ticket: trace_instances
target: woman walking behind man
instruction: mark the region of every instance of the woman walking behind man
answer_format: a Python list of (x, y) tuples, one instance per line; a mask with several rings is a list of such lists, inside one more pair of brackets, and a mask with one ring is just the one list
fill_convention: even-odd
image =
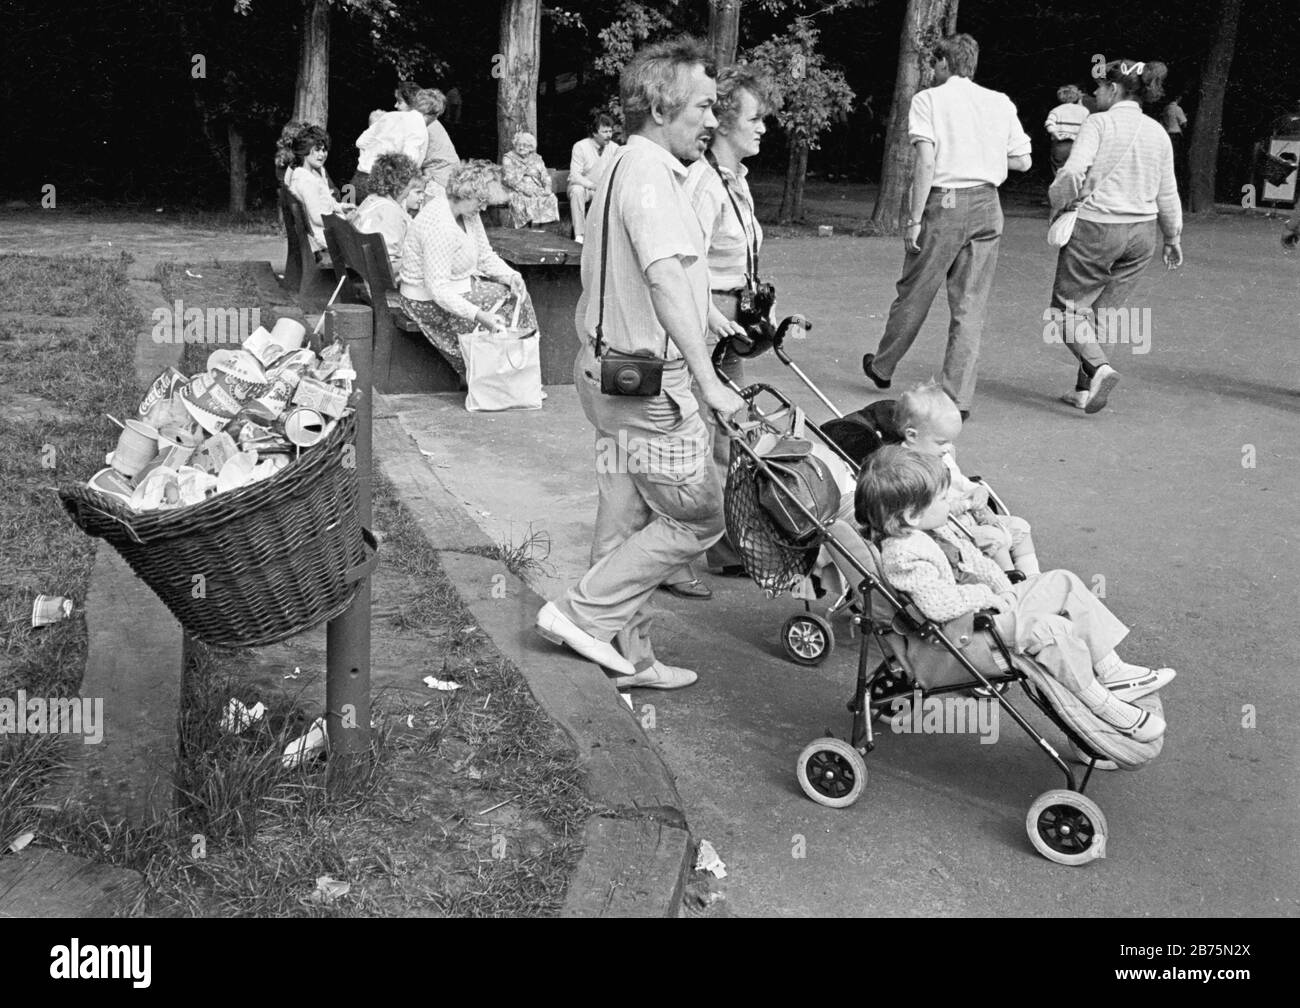
[(1091, 415), (1103, 408), (1119, 377), (1101, 346), (1114, 341), (1111, 329), (1137, 281), (1157, 250), (1157, 232), (1163, 234), (1163, 260), (1170, 271), (1181, 265), (1182, 210), (1175, 179), (1173, 151), (1168, 134), (1156, 120), (1143, 114), (1142, 103), (1159, 101), (1167, 68), (1161, 62), (1110, 61), (1095, 89), (1098, 111), (1083, 122), (1072, 150), (1049, 190), (1054, 216), (1071, 208), (1079, 213), (1070, 240), (1059, 252), (1049, 315), (1061, 325), (1060, 336), (1079, 363), (1075, 389), (1061, 399)]

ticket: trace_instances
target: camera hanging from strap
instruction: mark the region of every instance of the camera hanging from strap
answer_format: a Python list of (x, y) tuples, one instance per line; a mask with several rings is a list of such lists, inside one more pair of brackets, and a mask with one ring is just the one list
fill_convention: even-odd
[(758, 274), (759, 262), (759, 253), (756, 230), (746, 226), (745, 219), (712, 150), (708, 149), (704, 155), (717, 173), (723, 188), (729, 199), (745, 236), (746, 252), (746, 286), (752, 289), (760, 283)]

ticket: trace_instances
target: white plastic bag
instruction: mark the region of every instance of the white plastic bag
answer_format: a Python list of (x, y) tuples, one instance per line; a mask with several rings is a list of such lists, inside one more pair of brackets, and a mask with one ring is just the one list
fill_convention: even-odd
[(517, 306), (515, 316), (515, 325), (498, 335), (479, 327), (458, 337), (462, 356), (466, 363), (467, 394), (466, 409), (470, 411), (496, 411), (516, 409), (536, 410), (542, 407), (543, 396), (540, 367), (539, 340), (537, 330), (522, 331), (517, 328), (519, 310)]
[(1047, 236), (1048, 245), (1057, 248), (1062, 248), (1067, 245), (1072, 235), (1078, 215), (1076, 210), (1067, 210), (1060, 214), (1050, 225)]

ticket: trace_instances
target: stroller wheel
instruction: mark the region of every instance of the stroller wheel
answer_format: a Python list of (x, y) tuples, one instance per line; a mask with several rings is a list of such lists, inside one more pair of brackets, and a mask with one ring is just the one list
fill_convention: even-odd
[(817, 740), (807, 746), (799, 756), (796, 766), (796, 775), (803, 792), (816, 803), (834, 808), (848, 807), (857, 800), (865, 788), (868, 776), (865, 761), (860, 753), (848, 743), (842, 740), (826, 737)]
[(834, 650), (834, 633), (828, 621), (814, 613), (801, 613), (789, 618), (784, 625), (781, 632), (782, 645), (787, 656), (795, 663), (810, 667), (820, 665)]
[(1104, 814), (1093, 801), (1081, 793), (1064, 789), (1055, 789), (1044, 793), (1035, 800), (1028, 813), (1026, 823), (1030, 840), (1040, 854), (1059, 864), (1077, 866), (1104, 857), (1108, 830)]

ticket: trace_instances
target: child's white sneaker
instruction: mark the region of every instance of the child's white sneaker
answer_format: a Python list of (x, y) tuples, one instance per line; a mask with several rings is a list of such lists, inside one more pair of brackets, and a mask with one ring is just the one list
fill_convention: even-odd
[(1176, 676), (1176, 671), (1168, 667), (1154, 670), (1125, 663), (1117, 670), (1112, 671), (1109, 678), (1105, 675), (1099, 675), (1099, 679), (1112, 695), (1124, 701), (1130, 702), (1159, 690), (1170, 683)]
[(1121, 700), (1109, 694), (1105, 699), (1091, 709), (1096, 716), (1109, 724), (1122, 734), (1138, 742), (1145, 743), (1155, 742), (1165, 733), (1166, 723), (1160, 715)]

